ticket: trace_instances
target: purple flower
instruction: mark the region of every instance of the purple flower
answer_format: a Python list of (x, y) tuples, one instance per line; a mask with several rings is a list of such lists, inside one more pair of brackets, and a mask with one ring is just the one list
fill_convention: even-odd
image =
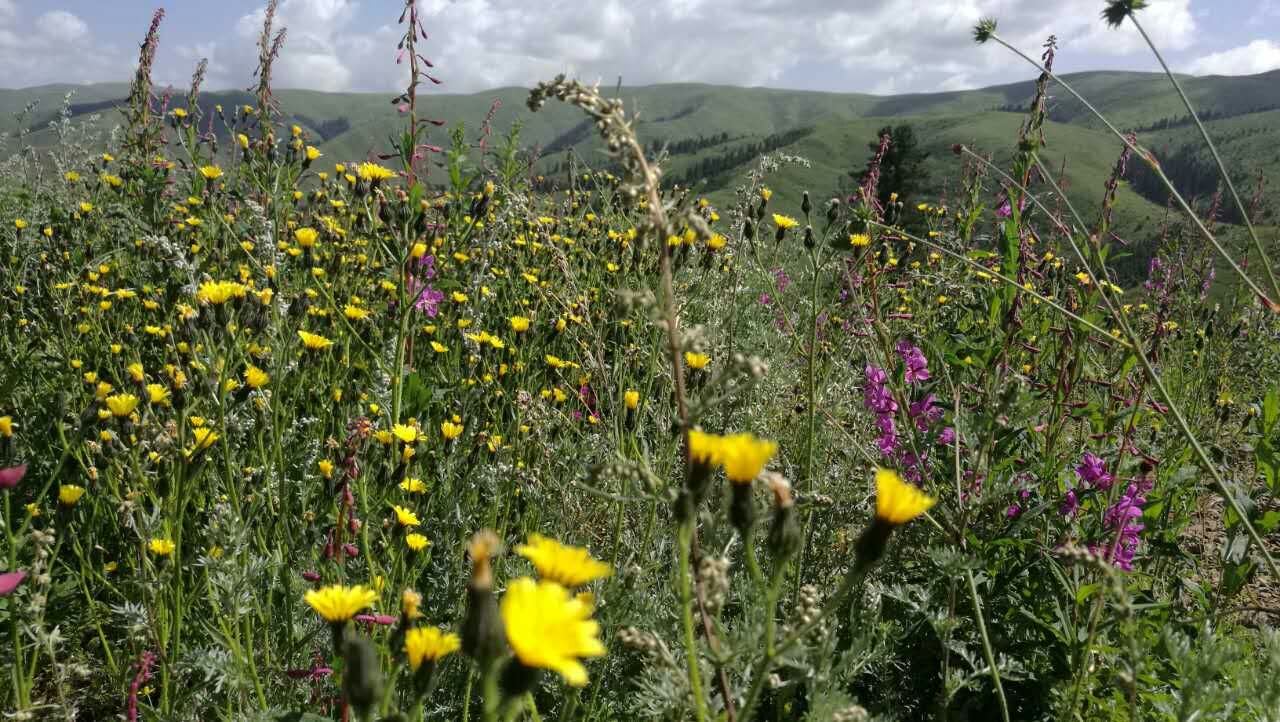
[(1104, 460), (1090, 452), (1085, 452), (1080, 465), (1075, 468), (1075, 472), (1080, 479), (1099, 490), (1108, 490), (1115, 478), (1107, 472)]
[(1022, 513), (1022, 508), (1016, 503), (1009, 506), (1006, 511), (1006, 515), (1007, 519), (1014, 519)]
[(945, 445), (950, 445), (954, 443), (956, 438), (954, 427), (945, 427), (938, 437), (938, 443)]
[(927, 367), (928, 362), (921, 349), (902, 339), (896, 346), (896, 351), (903, 360), (905, 367), (904, 379), (909, 384), (930, 380), (930, 375)]
[(1059, 505), (1059, 513), (1068, 518), (1072, 518), (1076, 515), (1079, 506), (1077, 497), (1074, 490), (1068, 490), (1064, 496), (1063, 502)]

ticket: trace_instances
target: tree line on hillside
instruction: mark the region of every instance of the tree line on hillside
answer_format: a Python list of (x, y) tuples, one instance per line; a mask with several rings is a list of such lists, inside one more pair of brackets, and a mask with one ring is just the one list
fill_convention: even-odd
[(704, 190), (714, 190), (722, 187), (728, 182), (727, 175), (736, 168), (761, 156), (792, 144), (814, 133), (814, 127), (804, 127), (790, 130), (782, 133), (772, 134), (756, 142), (739, 145), (698, 161), (689, 166), (680, 174), (673, 179), (674, 183), (684, 186), (692, 186), (705, 180), (707, 184)]

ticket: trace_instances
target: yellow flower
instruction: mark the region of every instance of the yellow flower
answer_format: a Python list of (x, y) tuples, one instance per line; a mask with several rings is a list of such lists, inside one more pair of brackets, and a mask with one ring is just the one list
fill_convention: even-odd
[(232, 281), (208, 281), (201, 284), (196, 294), (197, 300), (207, 304), (220, 305), (234, 298), (242, 298), (246, 295), (247, 289), (243, 284)]
[(358, 321), (366, 319), (371, 315), (371, 312), (367, 310), (351, 304), (346, 304), (343, 311), (345, 317), (353, 321)]
[(217, 166), (211, 165), (200, 168), (200, 172), (203, 177), (210, 180), (214, 180), (223, 176), (223, 171)]
[(221, 437), (210, 428), (206, 427), (201, 427), (193, 430), (194, 450), (203, 450), (208, 448)]
[(518, 661), (526, 667), (551, 670), (560, 674), (570, 685), (581, 687), (589, 680), (580, 658), (604, 656), (606, 649), (599, 639), (599, 624), (590, 618), (592, 606), (582, 599), (575, 597), (564, 586), (548, 581), (537, 582), (529, 578), (518, 578), (511, 583), (502, 599), (500, 608), (508, 641)]
[(399, 424), (395, 424), (392, 429), (393, 434), (404, 443), (409, 444), (415, 443), (418, 439), (419, 434), (418, 429), (414, 426)]
[(312, 350), (323, 350), (328, 348), (333, 345), (332, 341), (322, 336), (305, 331), (299, 330), (298, 335), (307, 349)]
[(426, 489), (426, 485), (420, 478), (408, 477), (400, 482), (399, 487), (403, 490), (410, 493), (423, 493)]
[(303, 227), (294, 231), (294, 238), (301, 247), (306, 248), (310, 248), (314, 246), (318, 238), (318, 231), (313, 228), (307, 227)]
[(76, 485), (67, 484), (60, 485), (58, 497), (60, 503), (65, 506), (74, 506), (86, 492), (86, 489)]
[(720, 460), (724, 467), (727, 479), (735, 483), (750, 483), (760, 472), (776, 452), (778, 446), (775, 442), (756, 438), (750, 434), (745, 433), (732, 435), (722, 438), (720, 445)]
[(760, 190), (760, 195), (762, 199), (767, 202), (770, 200), (773, 193), (773, 191), (767, 187), (762, 187)]
[(174, 542), (166, 538), (155, 537), (151, 539), (148, 545), (149, 550), (158, 557), (167, 557), (171, 555), (176, 548)]
[(245, 374), (245, 383), (252, 389), (258, 389), (266, 385), (270, 380), (269, 374), (263, 370), (250, 364), (246, 369)]
[(317, 466), (320, 473), (325, 479), (329, 479), (332, 477), (334, 466), (332, 462), (326, 459), (323, 459), (317, 462)]
[(405, 541), (410, 550), (417, 552), (421, 551), (431, 544), (429, 540), (426, 536), (418, 533), (411, 533), (405, 536)]
[(308, 145), (305, 149), (305, 156), (308, 161), (314, 161), (323, 155), (318, 148)]
[(785, 215), (774, 213), (772, 216), (773, 221), (778, 228), (784, 230), (792, 228), (798, 225), (798, 221), (791, 217)]
[(509, 319), (510, 326), (513, 332), (520, 333), (527, 331), (530, 325), (530, 319), (522, 316), (514, 316)]
[(637, 409), (640, 401), (640, 395), (638, 391), (634, 390), (627, 390), (624, 394), (624, 399), (626, 407), (631, 410)]
[(424, 662), (433, 663), (437, 662), (442, 658), (458, 650), (461, 645), (459, 636), (434, 627), (415, 628), (408, 631), (405, 636), (404, 650), (408, 658), (411, 669), (415, 671), (419, 669)]
[(419, 519), (411, 510), (397, 505), (392, 505), (392, 508), (396, 515), (398, 523), (402, 526), (409, 527), (414, 527), (420, 525)]
[(154, 383), (147, 385), (148, 399), (151, 404), (161, 406), (167, 405), (170, 400), (170, 393), (167, 387), (161, 384)]
[(143, 382), (145, 378), (145, 371), (143, 365), (136, 362), (129, 365), (126, 370), (129, 375), (134, 382), (139, 383)]
[(849, 238), (851, 245), (855, 247), (864, 247), (870, 244), (870, 240), (869, 236), (865, 234), (852, 234)]
[(0, 416), (0, 437), (7, 438), (12, 437), (14, 428), (18, 428), (13, 423), (11, 416), (5, 415), (7, 416)]
[(564, 545), (557, 541), (535, 533), (530, 535), (528, 544), (518, 545), (515, 549), (516, 553), (532, 562), (541, 579), (549, 580), (570, 588), (581, 586), (595, 580), (609, 576), (612, 572), (610, 565), (592, 558), (588, 550), (584, 548)]
[(357, 174), (361, 179), (366, 181), (375, 182), (391, 178), (395, 176), (394, 171), (377, 164), (369, 162), (359, 164)]
[(896, 471), (878, 467), (875, 478), (877, 490), (876, 507), (876, 517), (893, 525), (900, 525), (912, 520), (932, 506), (936, 501), (913, 485), (903, 481)]
[(463, 425), (447, 421), (443, 421), (440, 426), (443, 437), (447, 440), (453, 440), (459, 437), (462, 433), (464, 429)]
[(685, 352), (684, 358), (688, 367), (695, 370), (700, 370), (707, 366), (711, 360), (710, 355), (690, 352)]
[(693, 429), (688, 433), (689, 456), (694, 462), (709, 466), (714, 466), (720, 464), (723, 437)]
[(127, 417), (135, 410), (139, 402), (139, 398), (132, 394), (117, 394), (105, 398), (105, 404), (113, 416), (118, 417)]
[(372, 605), (377, 598), (377, 592), (362, 585), (351, 587), (333, 585), (316, 590), (308, 590), (304, 596), (305, 601), (328, 623), (339, 623), (348, 621), (357, 613)]

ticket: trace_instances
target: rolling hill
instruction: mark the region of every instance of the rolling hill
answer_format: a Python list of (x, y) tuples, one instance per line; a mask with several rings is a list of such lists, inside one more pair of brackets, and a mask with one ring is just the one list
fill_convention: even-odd
[[(700, 192), (723, 204), (762, 148), (806, 157), (810, 165), (786, 165), (775, 182), (782, 207), (797, 204), (800, 188), (822, 197), (834, 191), (845, 174), (864, 166), (879, 128), (891, 123), (910, 122), (929, 156), (923, 196), (942, 197), (957, 178), (959, 164), (949, 151), (954, 143), (964, 143), (1001, 161), (1007, 161), (1035, 85), (1028, 81), (966, 91), (883, 96), (689, 84), (623, 87), (615, 91), (639, 117), (638, 132), (645, 143), (668, 150), (667, 178), (696, 182)], [(1161, 158), (1180, 159), (1176, 181), (1194, 195), (1209, 195), (1217, 177), (1172, 88), (1161, 74), (1129, 72), (1090, 72), (1067, 76), (1068, 80), (1121, 128), (1134, 131)], [(1185, 86), (1247, 195), (1260, 175), (1280, 176), (1280, 70), (1249, 77), (1185, 77)], [(519, 123), (523, 143), (541, 153), (540, 170), (554, 172), (570, 154), (588, 163), (605, 163), (593, 129), (576, 110), (553, 103), (535, 115), (525, 108), (526, 89), (504, 88), (467, 95), (429, 94), (421, 99), (427, 115), (467, 126), (470, 138), (493, 105), (496, 135)], [(329, 159), (364, 159), (386, 148), (401, 119), (387, 96), (283, 89), (276, 96), (287, 119), (308, 128)], [(1096, 215), (1102, 187), (1122, 146), (1082, 106), (1059, 87), (1049, 95), (1046, 161), (1063, 170), (1070, 193), (1088, 219)], [(106, 134), (121, 118), (115, 110), (127, 94), (127, 84), (59, 85), (0, 91), (0, 134), (28, 129), (27, 143), (40, 148), (59, 142), (49, 123), (61, 114), (64, 97), (73, 92), (67, 112), (93, 132)], [(1122, 232), (1144, 237), (1164, 212), (1164, 191), (1136, 177), (1121, 189)], [(242, 91), (203, 93), (202, 109), (250, 103), (252, 98)], [(1272, 222), (1280, 210), (1279, 193), (1263, 196), (1264, 219)], [(35, 100), (35, 110), (21, 117), (15, 115)], [(175, 90), (174, 104), (184, 103), (182, 90)], [(435, 130), (434, 142), (444, 143), (444, 132)]]

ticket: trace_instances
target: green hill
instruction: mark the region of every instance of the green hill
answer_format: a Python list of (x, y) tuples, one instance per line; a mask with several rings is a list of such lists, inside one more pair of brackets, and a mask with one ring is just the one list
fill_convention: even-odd
[[(638, 116), (639, 135), (655, 149), (668, 148), (667, 179), (698, 182), (699, 190), (721, 204), (730, 201), (734, 185), (753, 164), (758, 150), (776, 150), (808, 158), (809, 166), (786, 166), (775, 185), (792, 193), (805, 188), (820, 197), (833, 193), (847, 172), (863, 167), (879, 127), (909, 121), (929, 155), (924, 193), (931, 198), (945, 197), (960, 168), (949, 147), (962, 142), (1001, 161), (1007, 160), (1035, 86), (1031, 80), (967, 91), (883, 96), (689, 84), (623, 87), (615, 91)], [(1216, 176), (1169, 82), (1160, 74), (1106, 71), (1067, 75), (1068, 80), (1121, 128), (1137, 131), (1188, 194), (1205, 197), (1216, 187)], [(1257, 175), (1280, 176), (1280, 71), (1244, 77), (1187, 77), (1182, 80), (1245, 189), (1253, 189)], [(499, 134), (519, 122), (523, 144), (542, 153), (540, 171), (560, 172), (569, 153), (590, 164), (606, 162), (593, 129), (576, 110), (555, 103), (535, 115), (525, 109), (526, 88), (503, 88), (474, 94), (428, 94), (421, 98), (423, 114), (452, 123), (466, 123), (471, 138), (494, 103), (494, 132)], [(275, 95), (287, 120), (307, 127), (330, 160), (361, 160), (385, 150), (403, 119), (385, 95), (283, 89)], [(1121, 145), (1071, 96), (1059, 88), (1050, 91), (1046, 160), (1063, 171), (1072, 196), (1091, 221)], [(117, 124), (127, 84), (59, 85), (0, 91), (0, 134), (29, 128), (28, 142), (37, 147), (54, 145), (59, 139), (48, 127), (72, 90), (69, 113), (76, 121), (96, 117), (89, 130), (104, 134)], [(1122, 187), (1123, 232), (1142, 234), (1164, 210), (1165, 192), (1135, 171), (1133, 187)], [(218, 103), (228, 107), (253, 102), (246, 92), (206, 92), (201, 99), (207, 113)], [(1274, 219), (1280, 207), (1274, 193), (1263, 198), (1264, 217)], [(35, 110), (20, 118), (15, 114), (35, 100)], [(799, 200), (782, 195), (777, 201), (785, 206)], [(186, 100), (178, 90), (172, 102), (180, 106)], [(444, 131), (435, 131), (434, 141), (443, 144)]]

